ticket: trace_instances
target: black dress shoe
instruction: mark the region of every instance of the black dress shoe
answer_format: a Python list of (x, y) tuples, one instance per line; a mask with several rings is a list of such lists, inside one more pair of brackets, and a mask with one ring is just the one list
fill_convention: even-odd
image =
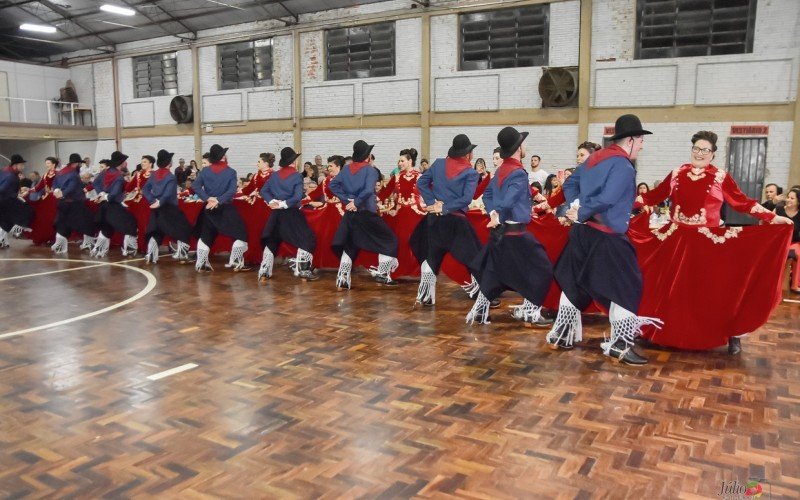
[(728, 353), (731, 355), (735, 355), (740, 354), (742, 350), (741, 343), (741, 339), (738, 337), (729, 337), (728, 342)]
[(569, 343), (567, 339), (562, 337), (563, 338), (558, 339), (555, 343), (549, 345), (554, 349), (559, 349), (570, 350), (574, 348), (574, 345)]
[(648, 364), (648, 360), (635, 351), (632, 346), (628, 347), (624, 340), (620, 339), (613, 345), (611, 347), (607, 355), (617, 360), (621, 363), (636, 366)]
[(434, 306), (434, 302), (432, 299), (428, 298), (426, 298), (419, 302), (422, 306), (430, 307)]
[(495, 298), (490, 301), (490, 308), (493, 309), (499, 308), (501, 304), (501, 302), (500, 298)]
[(379, 284), (385, 286), (398, 286), (399, 283), (397, 281), (393, 280), (388, 276), (378, 275), (373, 279)]

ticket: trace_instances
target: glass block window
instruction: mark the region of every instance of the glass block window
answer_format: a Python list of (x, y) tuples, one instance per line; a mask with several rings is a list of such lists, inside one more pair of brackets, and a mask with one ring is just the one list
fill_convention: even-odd
[(460, 43), (459, 54), (459, 67), (461, 71), (474, 70), (538, 66), (547, 65), (549, 52), (549, 4), (539, 4), (530, 6), (482, 12), (459, 14)]
[(134, 83), (135, 98), (145, 98), (159, 96), (178, 95), (177, 66), (176, 52), (166, 53), (137, 57), (133, 59)]
[(269, 86), (273, 84), (272, 75), (273, 68), (272, 49), (272, 38), (261, 40), (231, 43), (218, 46), (219, 74), (219, 86), (220, 90), (238, 89)]
[(327, 80), (338, 80), (360, 78), (394, 76), (396, 71), (395, 58), (395, 22), (386, 22), (362, 26), (327, 30), (325, 35), (327, 71)]
[(756, 0), (637, 0), (636, 59), (667, 58), (748, 53), (752, 52), (756, 12)]

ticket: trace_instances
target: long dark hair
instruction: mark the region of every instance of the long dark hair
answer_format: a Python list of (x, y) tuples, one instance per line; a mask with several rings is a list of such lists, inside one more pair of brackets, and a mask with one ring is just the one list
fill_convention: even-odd
[(416, 166), (416, 161), (418, 154), (417, 150), (413, 148), (407, 148), (409, 149), (404, 149), (400, 151), (400, 156), (404, 156), (412, 162), (412, 167)]
[(544, 196), (550, 196), (553, 192), (554, 189), (553, 184), (553, 180), (557, 177), (555, 174), (551, 174), (547, 176), (542, 192), (543, 191)]

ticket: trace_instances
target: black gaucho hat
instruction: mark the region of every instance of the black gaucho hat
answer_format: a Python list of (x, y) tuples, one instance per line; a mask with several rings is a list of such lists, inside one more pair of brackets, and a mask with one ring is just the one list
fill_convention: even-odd
[(217, 144), (211, 146), (209, 153), (209, 160), (212, 164), (218, 162), (222, 160), (229, 148), (224, 148)]
[(80, 164), (84, 163), (84, 161), (81, 156), (77, 153), (72, 153), (71, 155), (70, 153), (68, 164), (76, 164), (74, 163)]
[(452, 145), (448, 152), (447, 156), (451, 158), (459, 158), (467, 156), (477, 145), (472, 144), (467, 135), (463, 134), (459, 134), (453, 138)]
[(110, 159), (108, 163), (109, 167), (118, 167), (124, 163), (128, 158), (128, 156), (124, 154), (119, 151), (112, 152), (112, 154)]
[(17, 154), (13, 154), (10, 159), (10, 161), (9, 165), (11, 166), (12, 165), (28, 163), (24, 160), (22, 156)]
[(167, 167), (171, 164), (174, 153), (170, 153), (163, 149), (158, 151), (157, 156), (156, 163), (159, 168)]
[(500, 147), (500, 156), (504, 159), (511, 157), (519, 148), (529, 134), (528, 132), (519, 132), (514, 128), (509, 126), (502, 129), (497, 136), (498, 143)]
[(279, 167), (285, 167), (291, 165), (301, 154), (296, 152), (290, 147), (286, 147), (281, 150), (280, 156)]
[(627, 114), (619, 117), (615, 123), (615, 134), (609, 139), (613, 141), (628, 137), (633, 137), (652, 134), (652, 132), (643, 129), (640, 119), (635, 114)]
[(353, 144), (353, 153), (352, 157), (354, 162), (362, 162), (368, 159), (371, 152), (375, 145), (368, 145), (364, 140), (359, 140)]

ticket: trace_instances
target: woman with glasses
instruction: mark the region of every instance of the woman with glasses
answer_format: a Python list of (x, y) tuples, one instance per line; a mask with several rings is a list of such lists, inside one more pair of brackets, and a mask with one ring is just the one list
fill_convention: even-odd
[(785, 257), (776, 259), (775, 248), (788, 248), (787, 243), (776, 246), (762, 244), (766, 238), (789, 239), (791, 231), (786, 228), (722, 228), (721, 209), (724, 202), (734, 209), (772, 224), (790, 224), (791, 220), (764, 209), (757, 201), (746, 196), (732, 177), (712, 164), (717, 148), (717, 134), (702, 130), (693, 135), (689, 162), (675, 169), (655, 188), (638, 196), (637, 201), (651, 208), (669, 198), (671, 202), (671, 223), (653, 231), (655, 239), (638, 246), (644, 274), (645, 290), (641, 314), (659, 317), (664, 321), (663, 329), (644, 333), (655, 344), (686, 349), (708, 349), (727, 344), (731, 355), (741, 352), (739, 336), (751, 332), (763, 324), (779, 301), (778, 291)]
[(793, 261), (792, 268), (792, 275), (790, 289), (793, 293), (800, 293), (800, 253), (800, 188), (794, 187), (785, 195), (785, 204), (776, 208), (775, 212), (779, 215), (785, 216), (793, 221), (794, 228), (789, 249), (789, 259)]

